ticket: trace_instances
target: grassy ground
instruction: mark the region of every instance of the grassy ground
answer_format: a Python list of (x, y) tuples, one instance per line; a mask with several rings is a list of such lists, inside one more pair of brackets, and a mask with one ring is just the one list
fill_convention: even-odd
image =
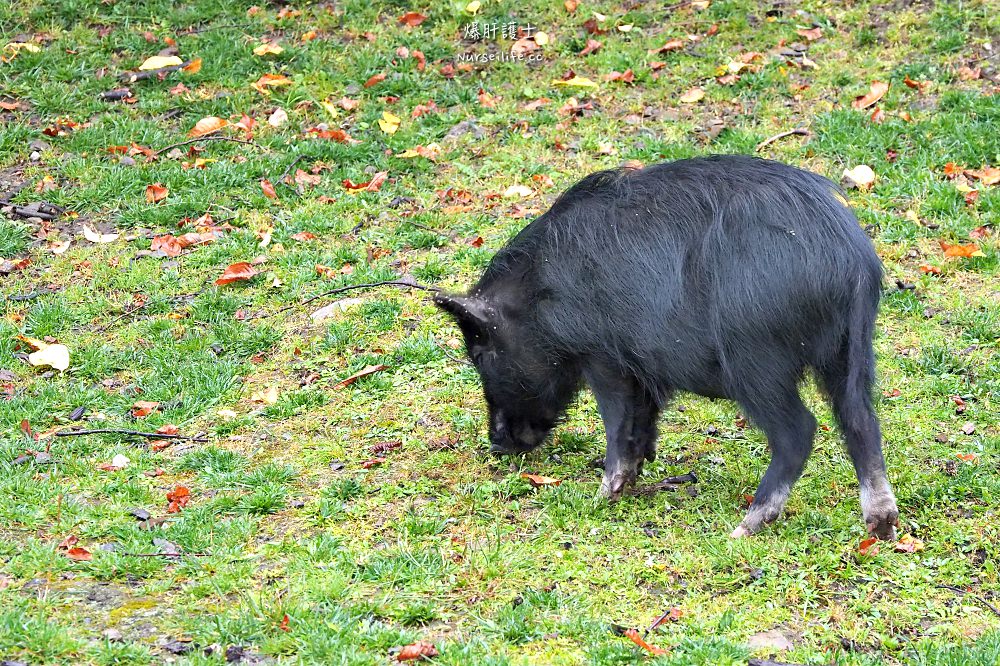
[[(586, 2), (571, 13), (562, 2), (485, 1), (475, 17), (463, 3), (337, 2), (251, 8), (248, 1), (25, 0), (0, 7), (1, 40), (7, 61), (0, 65), (0, 188), (17, 207), (44, 200), (70, 211), (53, 221), (0, 219), (0, 257), (5, 258), (0, 347), (0, 658), (43, 664), (225, 663), (271, 663), (378, 664), (393, 661), (393, 648), (421, 640), (435, 644), (441, 664), (745, 664), (750, 656), (813, 664), (1000, 664), (999, 620), (977, 598), (999, 605), (1000, 305), (997, 236), (1000, 190), (959, 171), (1000, 165), (996, 8), (984, 1), (710, 2)], [(693, 470), (699, 482), (608, 506), (596, 497), (604, 435), (592, 399), (585, 395), (551, 443), (520, 461), (497, 461), (485, 455), (484, 410), (474, 370), (458, 362), (458, 331), (417, 292), (362, 292), (322, 322), (309, 315), (333, 299), (296, 303), (337, 286), (402, 277), (456, 289), (471, 282), (499, 246), (573, 180), (599, 168), (718, 152), (752, 153), (760, 140), (798, 126), (811, 133), (777, 139), (762, 153), (832, 176), (864, 163), (878, 175), (873, 190), (848, 193), (886, 264), (888, 276), (877, 345), (887, 458), (901, 509), (901, 530), (924, 543), (919, 552), (862, 552), (857, 484), (835, 428), (825, 427), (782, 521), (750, 540), (728, 540), (766, 464), (765, 440), (729, 404), (685, 396), (662, 419), (661, 457), (645, 471), (643, 485)], [(460, 56), (510, 50), (510, 39), (464, 40), (465, 25), (513, 22), (543, 30), (542, 61), (461, 65)], [(172, 45), (201, 68), (132, 82), (128, 101), (102, 101), (119, 76)], [(143, 152), (181, 142), (204, 116), (238, 122), (243, 113), (255, 119), (253, 144), (207, 140), (149, 157)], [(118, 434), (55, 438), (51, 431), (73, 427), (155, 430), (169, 424), (204, 441), (155, 441)], [(22, 335), (68, 346), (71, 359), (66, 373), (30, 365)], [(647, 639), (669, 653), (655, 658), (613, 631), (615, 626), (643, 628), (672, 607), (679, 610)], [(160, 249), (163, 235), (193, 233), (208, 212), (219, 230), (174, 258)], [(256, 278), (215, 286), (227, 265), (255, 261)], [(892, 84), (875, 108), (851, 108), (876, 80)], [(978, 245), (982, 256), (947, 258), (938, 242)], [(264, 74), (284, 74), (290, 83), (259, 92), (250, 86)], [(562, 479), (558, 487), (532, 488), (521, 470)], [(189, 488), (190, 502), (169, 514), (167, 492)], [(352, 194), (341, 181), (363, 183), (387, 171), (383, 184)], [(340, 380), (378, 363), (389, 367), (337, 389)], [(809, 400), (822, 424), (832, 423), (828, 409), (810, 387)], [(83, 236), (84, 225), (118, 239), (96, 244)], [(409, 9), (428, 16), (414, 28), (397, 21)], [(162, 202), (146, 201), (152, 183), (168, 188)], [(281, 54), (253, 54), (265, 40), (281, 45)], [(597, 87), (559, 85), (574, 72)], [(123, 469), (102, 470), (119, 453), (130, 459)], [(159, 403), (148, 415), (135, 417), (137, 401)], [(244, 130), (227, 126), (217, 136), (248, 139)], [(590, 38), (603, 46), (579, 56)]]

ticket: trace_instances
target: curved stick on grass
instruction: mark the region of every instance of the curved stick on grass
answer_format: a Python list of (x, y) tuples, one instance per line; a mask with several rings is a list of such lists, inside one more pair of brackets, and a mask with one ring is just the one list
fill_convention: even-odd
[(296, 307), (300, 307), (325, 297), (354, 290), (371, 288), (381, 286), (394, 286), (402, 288), (410, 288), (433, 292), (437, 293), (441, 291), (439, 288), (400, 280), (393, 280), (344, 286), (315, 295), (304, 300), (281, 308), (271, 313), (264, 314), (256, 317), (248, 317), (243, 321), (269, 317), (292, 309)]
[(760, 142), (756, 147), (756, 151), (760, 152), (763, 148), (772, 143), (783, 138), (794, 135), (808, 136), (810, 133), (808, 129), (803, 127), (799, 127), (794, 129), (778, 133)]
[(220, 136), (203, 136), (166, 146), (157, 150), (150, 155), (150, 157), (156, 157), (163, 153), (175, 148), (195, 143), (207, 141), (225, 141), (253, 146), (264, 151), (264, 147), (253, 141), (245, 140), (232, 137)]
[(119, 434), (135, 436), (154, 439), (164, 439), (187, 440), (199, 442), (206, 442), (209, 440), (202, 436), (192, 436), (176, 434), (166, 434), (151, 432), (146, 432), (126, 429), (106, 428), (100, 428), (96, 429), (73, 430), (61, 431), (54, 433), (56, 437), (60, 437), (81, 436), (95, 434)]
[(945, 584), (939, 584), (935, 587), (952, 591), (963, 595), (970, 596), (992, 612), (997, 616), (1000, 617), (1000, 610), (998, 608), (982, 597), (970, 591), (958, 587)]

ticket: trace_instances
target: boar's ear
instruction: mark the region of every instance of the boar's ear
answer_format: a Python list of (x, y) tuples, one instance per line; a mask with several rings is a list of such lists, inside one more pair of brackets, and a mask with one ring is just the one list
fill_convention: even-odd
[(436, 294), (433, 302), (439, 307), (450, 314), (461, 324), (468, 324), (483, 329), (487, 328), (495, 315), (494, 309), (483, 300), (479, 298), (466, 296), (455, 296), (443, 294)]

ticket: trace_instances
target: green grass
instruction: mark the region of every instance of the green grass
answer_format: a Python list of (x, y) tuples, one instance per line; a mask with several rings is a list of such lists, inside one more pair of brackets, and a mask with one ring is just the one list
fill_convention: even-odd
[[(280, 663), (389, 664), (393, 648), (420, 640), (436, 644), (439, 664), (746, 664), (751, 656), (805, 664), (999, 664), (998, 620), (976, 597), (999, 604), (1000, 499), (1000, 307), (998, 303), (1000, 188), (969, 181), (979, 194), (972, 204), (943, 168), (1000, 166), (995, 41), (1000, 22), (989, 2), (801, 2), (778, 10), (746, 0), (715, 0), (703, 9), (654, 3), (583, 2), (570, 14), (561, 2), (485, 1), (474, 18), (462, 3), (339, 2), (279, 6), (213, 2), (30, 0), (0, 6), (0, 46), (29, 37), (38, 49), (8, 46), (0, 70), (0, 98), (19, 107), (0, 112), (0, 185), (17, 206), (44, 200), (73, 212), (51, 223), (0, 220), (0, 257), (19, 266), (4, 277), (0, 335), (0, 658), (39, 664), (222, 664), (233, 645)], [(867, 163), (879, 177), (872, 191), (848, 193), (887, 267), (886, 292), (878, 328), (879, 410), (904, 531), (925, 543), (922, 552), (862, 555), (857, 483), (827, 407), (810, 386), (806, 399), (822, 425), (814, 453), (781, 521), (749, 540), (729, 539), (766, 464), (766, 442), (729, 403), (682, 395), (661, 420), (660, 456), (644, 470), (642, 485), (692, 470), (700, 481), (689, 491), (633, 496), (612, 507), (596, 498), (604, 436), (593, 399), (585, 394), (551, 441), (525, 459), (497, 461), (486, 454), (485, 411), (474, 370), (460, 362), (459, 331), (418, 292), (385, 291), (339, 295), (357, 300), (319, 323), (308, 316), (332, 299), (296, 304), (338, 286), (410, 276), (454, 290), (470, 284), (498, 248), (580, 176), (633, 159), (646, 163), (710, 153), (750, 153), (768, 136), (802, 125), (811, 132), (770, 143), (763, 154), (839, 179), (843, 169)], [(510, 48), (509, 40), (462, 41), (471, 21), (530, 24), (549, 34), (542, 67), (510, 62), (461, 67), (458, 56)], [(237, 122), (244, 113), (257, 120), (252, 142), (206, 141), (152, 158), (108, 152), (114, 146), (168, 147), (208, 115)], [(120, 76), (170, 45), (202, 68), (129, 84), (135, 103), (101, 101)], [(206, 212), (223, 228), (216, 239), (169, 258), (149, 253), (153, 236), (189, 233)], [(51, 432), (73, 426), (151, 431), (168, 424), (203, 439), (161, 446), (120, 433), (55, 439)], [(27, 365), (19, 335), (58, 341), (71, 349), (71, 368), (63, 374)], [(648, 636), (669, 654), (654, 658), (612, 630), (616, 626), (644, 628), (671, 607), (683, 613)], [(890, 82), (881, 125), (850, 105), (875, 80)], [(809, 65), (777, 55), (815, 24), (823, 37), (808, 44)], [(247, 282), (214, 286), (226, 265), (253, 261), (259, 274)], [(792, 640), (790, 650), (747, 647), (751, 637), (774, 629)], [(764, 54), (733, 83), (717, 80), (728, 64), (753, 51)], [(978, 243), (983, 256), (946, 259), (938, 243)], [(377, 192), (348, 193), (342, 181), (365, 182), (383, 170), (389, 176)], [(264, 95), (250, 87), (261, 75), (281, 73), (292, 81)], [(518, 476), (523, 470), (560, 478), (561, 486), (535, 489)], [(74, 562), (58, 544), (72, 534), (94, 557)], [(170, 514), (166, 494), (180, 484), (190, 489), (191, 503)], [(599, 84), (597, 90), (554, 85), (570, 70)], [(315, 137), (316, 126), (345, 130), (357, 144)], [(389, 366), (342, 389), (336, 383), (376, 363)], [(84, 239), (83, 224), (120, 237), (103, 245)], [(399, 155), (430, 143), (441, 147), (436, 160)], [(148, 204), (145, 187), (157, 182), (170, 190), (164, 202)], [(278, 182), (297, 169), (319, 177), (315, 185)], [(429, 17), (413, 29), (396, 19), (412, 9)], [(386, 110), (402, 119), (393, 135), (378, 126)], [(280, 55), (252, 54), (266, 38), (284, 47)], [(131, 415), (137, 400), (160, 403), (148, 417)], [(675, 37), (686, 43), (680, 52), (649, 53)], [(597, 36), (583, 28), (596, 11), (606, 17)], [(101, 470), (118, 453), (131, 459), (122, 471)], [(512, 184), (533, 189), (523, 200), (502, 196)], [(678, 99), (695, 85), (706, 92), (697, 104)], [(275, 128), (266, 121), (279, 106), (289, 121)], [(634, 84), (603, 79), (631, 68)], [(580, 57), (589, 37), (603, 42), (599, 51)], [(711, 140), (704, 132), (717, 118), (725, 127)], [(479, 129), (447, 137), (466, 119)], [(263, 195), (262, 178), (274, 183), (277, 200)], [(981, 78), (962, 77), (961, 67), (982, 67)], [(149, 556), (177, 548), (181, 557)]]

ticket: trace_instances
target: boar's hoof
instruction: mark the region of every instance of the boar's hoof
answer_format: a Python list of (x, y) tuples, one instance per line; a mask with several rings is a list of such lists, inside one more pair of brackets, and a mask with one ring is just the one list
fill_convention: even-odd
[(621, 473), (622, 472), (612, 475), (606, 474), (603, 479), (600, 492), (606, 498), (612, 503), (620, 500), (626, 489), (626, 488), (635, 484), (635, 476), (631, 474)]
[(868, 533), (884, 541), (891, 541), (896, 539), (896, 527), (898, 524), (897, 515), (894, 511), (890, 516), (886, 516), (874, 521), (868, 521), (866, 526)]
[(489, 449), (489, 453), (493, 455), (498, 457), (512, 455), (519, 453), (516, 449), (505, 447), (501, 445), (492, 444)]
[(745, 527), (741, 524), (734, 529), (730, 534), (730, 538), (737, 539), (747, 537), (752, 535), (752, 532)]

